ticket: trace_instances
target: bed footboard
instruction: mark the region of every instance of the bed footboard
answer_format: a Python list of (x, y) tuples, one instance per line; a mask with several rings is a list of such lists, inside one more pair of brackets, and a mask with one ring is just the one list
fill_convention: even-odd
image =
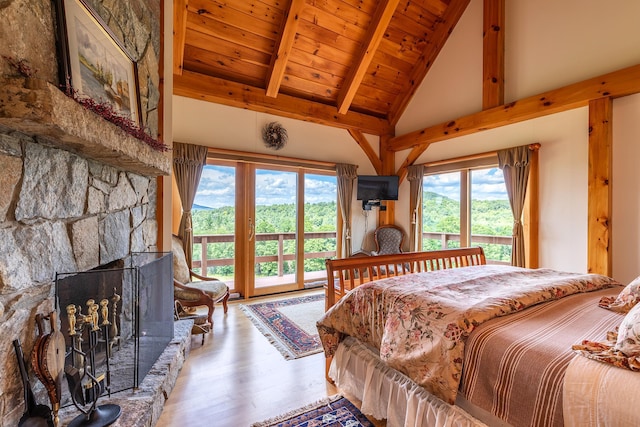
[(482, 247), (450, 249), (434, 251), (401, 253), (399, 254), (326, 260), (327, 282), (325, 289), (326, 311), (349, 291), (362, 284), (374, 280), (413, 273), (446, 269), (486, 264), (486, 259)]

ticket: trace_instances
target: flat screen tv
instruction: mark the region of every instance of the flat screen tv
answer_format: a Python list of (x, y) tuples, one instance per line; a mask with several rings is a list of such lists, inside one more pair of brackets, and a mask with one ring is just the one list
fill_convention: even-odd
[(370, 200), (398, 200), (398, 195), (399, 177), (394, 175), (383, 176), (375, 175), (359, 175), (357, 182), (357, 200), (369, 201)]

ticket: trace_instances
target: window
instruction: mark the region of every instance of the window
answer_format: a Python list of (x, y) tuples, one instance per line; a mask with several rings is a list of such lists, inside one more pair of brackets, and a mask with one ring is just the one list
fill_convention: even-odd
[(453, 167), (445, 171), (430, 173), (428, 167), (423, 182), (423, 231), (423, 250), (429, 250), (473, 246), (483, 246), (487, 260), (496, 263), (510, 263), (513, 219), (502, 172), (495, 166), (462, 168), (452, 171)]
[(433, 250), (460, 247), (460, 230), (461, 218), (460, 197), (461, 193), (459, 172), (454, 172), (424, 176), (423, 184), (423, 250)]
[(485, 256), (489, 260), (510, 263), (513, 222), (513, 217), (505, 185), (502, 171), (498, 167), (487, 169), (471, 170), (470, 207), (471, 230), (470, 241), (470, 246), (482, 246), (485, 252)]

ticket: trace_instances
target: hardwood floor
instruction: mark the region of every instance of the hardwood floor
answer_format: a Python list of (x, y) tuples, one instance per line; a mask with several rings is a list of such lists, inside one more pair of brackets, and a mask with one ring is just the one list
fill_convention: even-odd
[[(284, 297), (280, 295), (273, 297), (239, 301), (230, 303), (228, 312), (225, 316), (221, 306), (215, 306), (213, 334), (206, 334), (204, 345), (201, 345), (201, 336), (192, 336), (192, 350), (177, 380), (176, 385), (168, 399), (158, 423), (157, 427), (191, 426), (240, 427), (285, 413), (337, 393), (336, 388), (327, 382), (324, 377), (325, 361), (323, 353), (313, 355), (294, 360), (286, 360), (257, 329), (239, 308), (239, 304)], [(315, 290), (302, 292), (306, 294), (320, 292)]]

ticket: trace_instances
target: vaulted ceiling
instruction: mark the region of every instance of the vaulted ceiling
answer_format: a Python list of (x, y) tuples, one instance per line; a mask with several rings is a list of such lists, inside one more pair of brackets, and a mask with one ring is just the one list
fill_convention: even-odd
[(174, 0), (174, 94), (192, 98), (379, 135), (390, 135), (398, 121), (468, 4), (470, 0), (251, 0)]

